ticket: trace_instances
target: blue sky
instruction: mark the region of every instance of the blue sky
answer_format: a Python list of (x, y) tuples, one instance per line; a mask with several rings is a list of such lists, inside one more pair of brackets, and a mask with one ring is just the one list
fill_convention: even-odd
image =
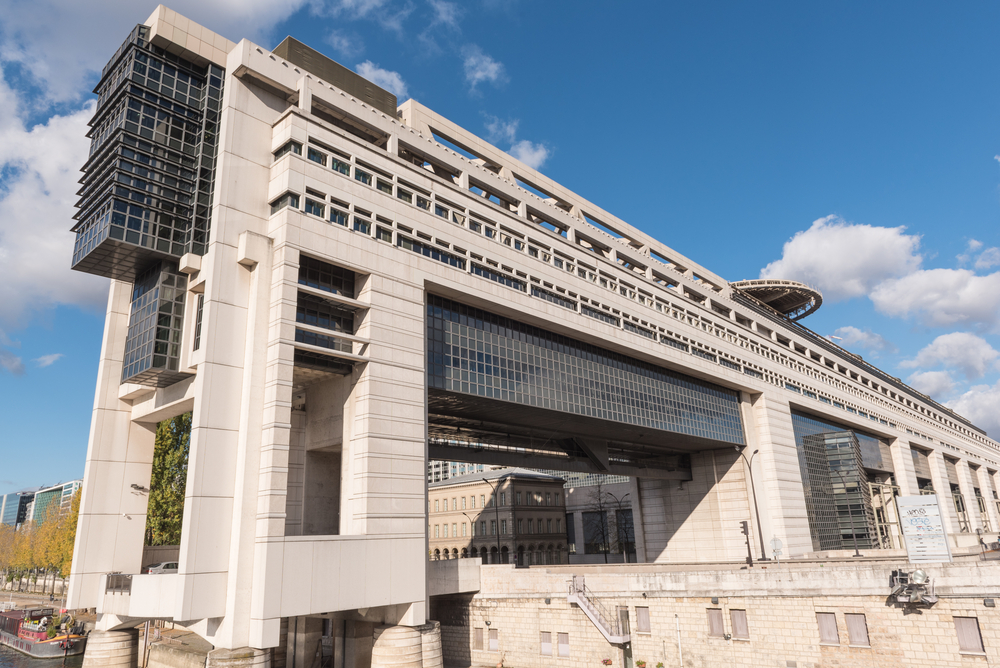
[[(729, 280), (773, 276), (806, 281), (825, 292), (824, 308), (803, 323), (937, 398), (1000, 438), (1000, 88), (998, 82), (1000, 5), (988, 3), (530, 3), (523, 0), (246, 0), (240, 3), (184, 0), (168, 6), (235, 41), (245, 37), (271, 48), (289, 33), (404, 97), (412, 97), (533, 164), (541, 171)], [(152, 13), (154, 3), (63, 0), (0, 0), (0, 371), (0, 410), (5, 428), (0, 439), (0, 492), (82, 476), (103, 324), (106, 282), (69, 271), (74, 193), (88, 146), (85, 133), (98, 72), (132, 27)]]

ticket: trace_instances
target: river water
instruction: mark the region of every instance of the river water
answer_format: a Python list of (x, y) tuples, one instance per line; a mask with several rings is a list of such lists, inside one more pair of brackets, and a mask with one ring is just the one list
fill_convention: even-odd
[[(61, 668), (63, 661), (62, 659), (36, 659), (28, 657), (6, 646), (0, 645), (0, 668)], [(69, 668), (81, 668), (83, 661), (83, 655), (67, 658), (65, 665)]]

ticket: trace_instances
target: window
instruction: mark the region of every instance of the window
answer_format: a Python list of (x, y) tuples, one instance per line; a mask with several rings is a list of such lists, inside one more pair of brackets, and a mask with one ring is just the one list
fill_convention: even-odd
[(546, 500), (545, 505), (550, 507), (552, 499), (551, 494), (552, 493), (546, 493), (545, 498)]
[(439, 534), (440, 529), (440, 525), (434, 525), (434, 535), (435, 539), (440, 537), (440, 532)]
[(448, 530), (448, 525), (444, 523), (443, 528), (443, 535), (444, 539), (449, 537)]
[(870, 645), (865, 616), (863, 613), (846, 613), (845, 616), (849, 638), (849, 646), (869, 647)]
[(552, 656), (551, 632), (541, 632), (540, 634), (541, 656)]
[(331, 157), (331, 167), (333, 170), (345, 175), (350, 175), (350, 167), (349, 163), (344, 162), (335, 158)]
[(637, 625), (637, 633), (651, 633), (650, 619), (649, 614), (649, 607), (636, 607)]
[(325, 206), (320, 203), (306, 197), (305, 213), (323, 217), (324, 215)]
[(555, 497), (555, 505), (558, 506), (560, 505), (560, 494), (558, 493), (556, 493), (554, 499)]
[(412, 204), (412, 193), (401, 188), (397, 188), (397, 198), (405, 201)]
[(499, 651), (499, 640), (498, 629), (489, 629), (489, 651)]
[(481, 536), (486, 535), (486, 523), (485, 521), (481, 521), (480, 526), (480, 534)]
[(507, 533), (507, 523), (506, 519), (502, 520), (501, 521), (501, 534), (506, 535)]
[(452, 510), (456, 510), (458, 509), (457, 504), (457, 498), (452, 498)]
[(471, 522), (471, 533), (474, 538), (476, 535), (476, 524), (475, 522)]
[(552, 520), (547, 518), (546, 523), (546, 532), (550, 534), (552, 533)]
[(467, 497), (462, 497), (461, 500), (461, 507), (464, 511), (466, 508)]
[(533, 528), (533, 521), (530, 519), (527, 520), (528, 533), (530, 534), (534, 533)]
[(330, 222), (346, 227), (348, 220), (348, 214), (345, 212), (331, 207), (330, 212)]
[(452, 523), (452, 535), (453, 537), (457, 537), (457, 523)]
[(476, 509), (476, 499), (474, 495), (473, 494), (470, 498), (471, 509)]
[(980, 628), (976, 617), (954, 617), (960, 652), (964, 652), (981, 654), (985, 653), (984, 646), (982, 640)]
[(389, 229), (381, 226), (377, 226), (376, 234), (376, 238), (381, 241), (392, 243), (392, 231)]
[(522, 493), (517, 491), (516, 496), (516, 505), (522, 505)]
[(569, 646), (569, 633), (558, 633), (558, 655), (561, 657), (570, 657)]
[(377, 179), (377, 190), (381, 191), (390, 195), (392, 194), (392, 184), (381, 179)]
[(439, 512), (440, 508), (439, 507), (439, 500), (435, 500), (434, 504), (434, 508), (435, 512)]
[(449, 211), (445, 208), (435, 203), (435, 214), (441, 217), (448, 218)]
[(474, 628), (473, 645), (473, 649), (478, 650), (483, 650), (483, 628)]
[(500, 505), (505, 507), (506, 503), (506, 492), (501, 492), (500, 495)]
[(204, 293), (199, 293), (197, 301), (196, 320), (195, 324), (193, 345), (192, 349), (196, 351), (200, 348), (200, 344), (202, 324), (204, 303)]
[(289, 141), (275, 152), (274, 155), (275, 160), (280, 158), (289, 153), (293, 153), (300, 156), (302, 152), (302, 146), (300, 143), (293, 141)]
[(496, 535), (497, 529), (497, 527), (496, 520), (491, 520), (490, 523), (490, 535)]
[(480, 507), (485, 508), (485, 495), (480, 495)]
[(357, 215), (355, 215), (353, 229), (364, 234), (370, 234), (371, 222), (367, 219)]
[(736, 639), (741, 639), (750, 640), (747, 618), (745, 610), (730, 610), (731, 619), (732, 637)]
[(467, 525), (464, 521), (461, 525), (462, 529), (462, 537), (466, 537), (467, 535)]
[(707, 612), (709, 631), (709, 636), (718, 637), (724, 637), (725, 633), (722, 611), (721, 609), (708, 609)]
[(327, 156), (323, 153), (314, 149), (310, 146), (308, 149), (308, 159), (321, 165), (326, 166)]
[(363, 183), (366, 185), (372, 185), (372, 175), (356, 167), (355, 170), (355, 180)]
[(561, 533), (561, 520), (557, 518), (556, 523), (556, 533)]
[(417, 195), (417, 206), (421, 208), (430, 211), (430, 201), (423, 197)]
[(295, 209), (297, 209), (299, 205), (299, 196), (292, 193), (285, 193), (271, 204), (271, 214), (273, 215), (283, 208), (288, 207)]
[(524, 533), (523, 524), (523, 520), (518, 518), (517, 523), (517, 532), (518, 534), (522, 534)]

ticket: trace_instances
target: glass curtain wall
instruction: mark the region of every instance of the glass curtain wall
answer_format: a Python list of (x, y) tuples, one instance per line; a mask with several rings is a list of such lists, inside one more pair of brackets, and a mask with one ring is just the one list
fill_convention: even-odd
[(883, 547), (885, 541), (880, 539), (873, 506), (870, 483), (881, 481), (891, 482), (892, 466), (887, 442), (870, 435), (808, 415), (792, 412), (792, 418), (814, 550), (819, 551), (854, 549), (856, 539), (860, 549)]

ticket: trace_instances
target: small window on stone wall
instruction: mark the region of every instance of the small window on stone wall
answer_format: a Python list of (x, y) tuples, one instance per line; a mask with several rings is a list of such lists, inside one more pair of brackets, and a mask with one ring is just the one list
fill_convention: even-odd
[(959, 647), (961, 652), (981, 654), (985, 652), (977, 617), (954, 617), (955, 624), (959, 642)]
[(865, 647), (869, 647), (870, 643), (868, 633), (865, 616), (862, 612), (853, 614), (848, 613), (845, 616), (849, 637), (849, 644), (852, 646)]
[(499, 631), (496, 629), (489, 629), (489, 651), (499, 651)]
[(483, 639), (483, 628), (474, 628), (473, 647), (476, 650), (483, 650), (484, 646)]
[(558, 653), (559, 657), (570, 657), (569, 637), (569, 633), (558, 633)]
[(732, 636), (735, 639), (740, 639), (749, 640), (750, 638), (748, 627), (747, 615), (745, 610), (731, 610)]
[(546, 656), (552, 656), (551, 632), (541, 632), (540, 635), (541, 655)]
[(709, 630), (709, 636), (721, 637), (725, 636), (723, 617), (721, 609), (708, 609), (707, 611)]
[(837, 625), (835, 613), (819, 612), (816, 615), (820, 638), (820, 644), (829, 645), (840, 645), (839, 633)]
[(649, 614), (649, 607), (636, 607), (637, 627), (637, 633), (651, 633), (650, 619)]

